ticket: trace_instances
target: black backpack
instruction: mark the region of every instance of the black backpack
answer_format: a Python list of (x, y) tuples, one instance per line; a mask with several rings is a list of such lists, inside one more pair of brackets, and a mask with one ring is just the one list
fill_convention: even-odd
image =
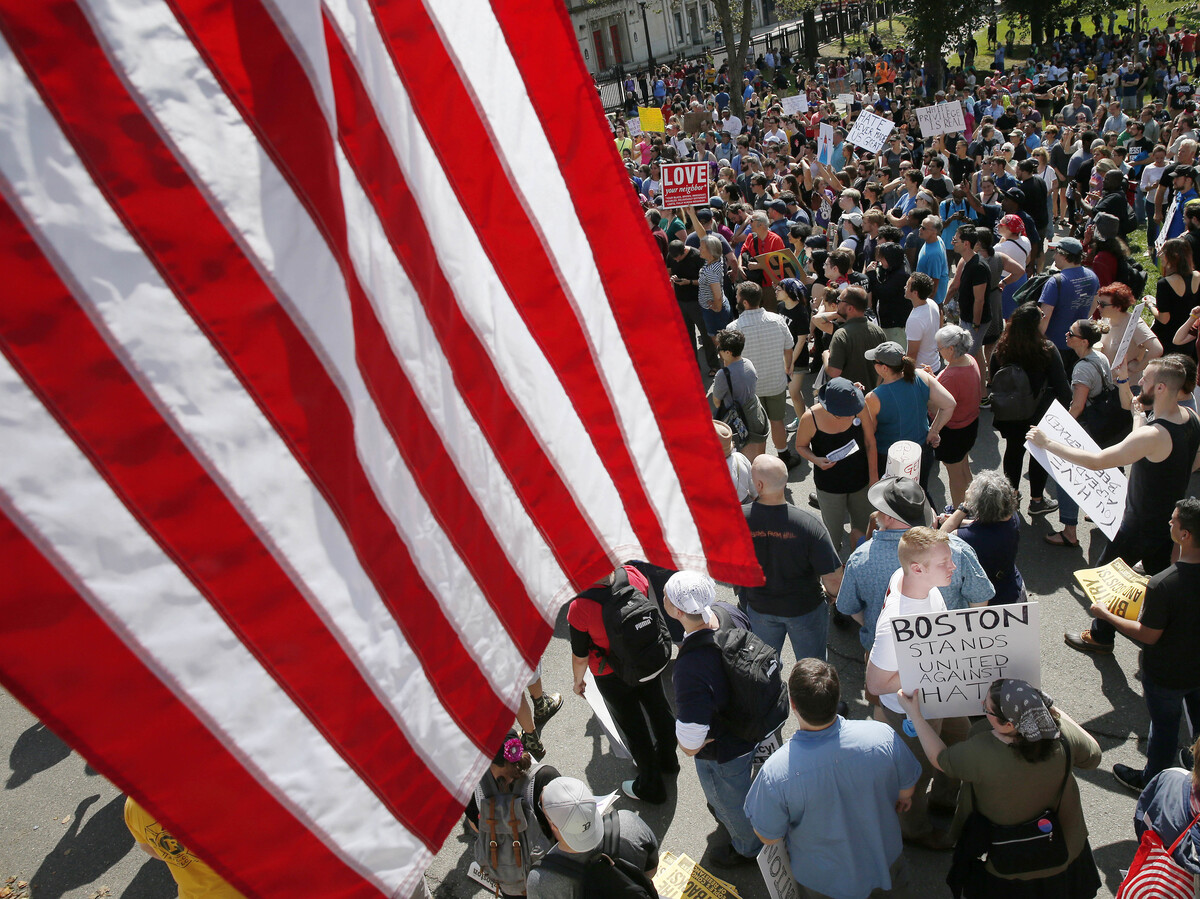
[(1080, 417), (1080, 423), (1084, 429), (1096, 442), (1102, 450), (1118, 443), (1130, 432), (1132, 424), (1131, 413), (1123, 408), (1120, 401), (1119, 389), (1097, 361), (1090, 357), (1083, 357), (1078, 364), (1091, 363), (1100, 371), (1102, 384), (1101, 391), (1096, 397), (1089, 400)]
[(584, 899), (658, 899), (658, 893), (649, 877), (633, 863), (619, 857), (620, 826), (617, 811), (609, 810), (603, 817), (604, 833), (599, 853), (585, 862), (576, 861), (561, 854), (549, 854), (541, 863), (542, 868), (554, 870), (572, 877), (581, 882)]
[(606, 666), (624, 682), (633, 685), (650, 680), (664, 669), (671, 657), (672, 643), (662, 613), (657, 604), (631, 585), (625, 567), (618, 567), (614, 572), (613, 583), (606, 596), (601, 601), (602, 620), (610, 646), (600, 664), (600, 673), (604, 675)]
[(1148, 274), (1140, 262), (1132, 258), (1123, 256), (1118, 261), (1115, 280), (1127, 285), (1135, 297), (1140, 296), (1144, 290), (1148, 280)]
[(1046, 388), (1044, 384), (1041, 394), (1034, 394), (1028, 374), (1022, 366), (1015, 364), (1001, 366), (991, 377), (991, 410), (995, 422), (1029, 421), (1037, 415)]
[(713, 606), (720, 625), (718, 630), (702, 630), (683, 643), (679, 653), (714, 644), (720, 652), (722, 669), (728, 679), (730, 696), (727, 708), (717, 710), (715, 717), (721, 731), (741, 740), (758, 743), (784, 723), (788, 715), (788, 695), (782, 676), (782, 666), (774, 649), (750, 631), (737, 627), (725, 609)]
[(1030, 302), (1038, 302), (1046, 285), (1052, 278), (1057, 277), (1058, 273), (1043, 272), (1028, 279), (1015, 293), (1013, 299), (1017, 306)]

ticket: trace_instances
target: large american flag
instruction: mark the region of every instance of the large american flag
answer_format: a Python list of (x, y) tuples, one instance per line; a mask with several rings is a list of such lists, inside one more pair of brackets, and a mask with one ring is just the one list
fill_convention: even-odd
[(638, 557), (744, 584), (761, 578), (711, 424), (694, 358), (560, 1), (538, 0), (0, 0), (0, 559), (0, 678), (10, 691), (248, 895), (406, 895), (447, 835), (504, 731), (565, 599), (620, 560)]

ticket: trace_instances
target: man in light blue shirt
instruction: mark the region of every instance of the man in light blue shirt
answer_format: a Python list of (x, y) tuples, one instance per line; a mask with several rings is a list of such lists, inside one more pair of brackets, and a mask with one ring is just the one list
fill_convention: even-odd
[(920, 235), (924, 243), (919, 252), (916, 270), (929, 276), (934, 282), (934, 299), (940, 308), (943, 305), (949, 284), (950, 276), (946, 250), (941, 238), (943, 223), (938, 215), (929, 215), (924, 218), (920, 226)]
[[(899, 540), (909, 527), (935, 525), (934, 513), (916, 481), (908, 478), (884, 478), (871, 487), (868, 496), (877, 513), (877, 528), (870, 539), (853, 552), (846, 564), (836, 603), (838, 611), (851, 616), (861, 625), (860, 642), (868, 654), (874, 642), (877, 621), (882, 610), (889, 580), (900, 566), (898, 555)], [(970, 544), (951, 534), (950, 545), (955, 569), (950, 585), (939, 590), (949, 610), (986, 605), (996, 593)]]
[(811, 657), (795, 663), (788, 681), (789, 697), (800, 730), (767, 760), (747, 795), (744, 808), (756, 833), (767, 846), (785, 841), (793, 873), (801, 896), (837, 899), (865, 899), (876, 889), (888, 890), (904, 884), (905, 872), (898, 812), (909, 806), (922, 766), (892, 728), (878, 721), (848, 721), (836, 714), (841, 689), (835, 667)]

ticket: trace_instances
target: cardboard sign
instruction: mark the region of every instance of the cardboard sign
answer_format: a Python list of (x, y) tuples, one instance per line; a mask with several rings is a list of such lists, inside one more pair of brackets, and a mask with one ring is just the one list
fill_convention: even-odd
[(966, 129), (965, 119), (962, 105), (960, 101), (953, 101), (920, 108), (916, 110), (922, 136), (927, 138), (948, 133), (964, 133)]
[(803, 94), (782, 98), (781, 103), (782, 111), (784, 115), (793, 115), (801, 113), (808, 113), (809, 107), (807, 96)]
[(771, 899), (799, 899), (799, 892), (791, 870), (790, 861), (785, 841), (763, 847), (756, 859)]
[(627, 134), (632, 137), (642, 135), (642, 130), (641, 123), (639, 118), (631, 118), (626, 121)]
[(676, 856), (668, 851), (660, 852), (659, 867), (653, 879), (653, 883), (661, 899), (734, 899), (738, 899), (739, 895), (733, 886), (717, 878), (686, 855)]
[(709, 165), (705, 162), (685, 162), (661, 165), (661, 178), (663, 205), (668, 208), (706, 205), (709, 200)]
[(872, 153), (878, 153), (887, 141), (888, 137), (895, 125), (892, 121), (863, 109), (846, 138), (849, 142)]
[(1116, 368), (1124, 362), (1129, 351), (1136, 328), (1137, 323), (1141, 318), (1146, 303), (1142, 300), (1131, 311), (1130, 318), (1113, 357), (1114, 363), (1112, 367)]
[(767, 286), (773, 287), (780, 281), (786, 278), (796, 278), (802, 270), (802, 266), (792, 250), (778, 250), (754, 257), (762, 267)]
[(613, 719), (609, 710), (595, 682), (590, 667), (585, 674), (585, 684), (584, 697), (591, 707), (610, 743), (612, 751), (618, 758), (631, 759), (631, 755), (625, 744), (623, 735)]
[(1133, 622), (1139, 619), (1149, 577), (1138, 574), (1120, 558), (1108, 565), (1098, 568), (1075, 571), (1074, 576), (1091, 602), (1106, 606), (1113, 614)]
[(907, 693), (920, 689), (923, 717), (930, 719), (980, 714), (982, 701), (991, 683), (999, 678), (1018, 678), (1040, 687), (1040, 619), (1038, 603), (1023, 603), (897, 617), (890, 622), (896, 640), (898, 667), (902, 689)]
[(711, 114), (705, 110), (698, 112), (689, 112), (684, 115), (684, 132), (691, 134), (697, 134), (701, 132), (712, 128), (714, 124)]
[(665, 133), (665, 125), (661, 108), (653, 107), (638, 107), (638, 113), (641, 130), (645, 132), (652, 132)]
[[(1116, 468), (1100, 471), (1094, 471), (1077, 466), (1039, 448), (1027, 441), (1026, 447), (1034, 458), (1043, 466), (1110, 540), (1114, 539), (1124, 513), (1128, 483), (1126, 477)], [(1091, 452), (1097, 452), (1099, 447), (1062, 405), (1055, 400), (1037, 426), (1055, 441)]]
[(832, 166), (832, 159), (834, 143), (834, 130), (832, 125), (825, 123), (821, 123), (819, 127), (817, 158), (818, 162), (828, 166)]

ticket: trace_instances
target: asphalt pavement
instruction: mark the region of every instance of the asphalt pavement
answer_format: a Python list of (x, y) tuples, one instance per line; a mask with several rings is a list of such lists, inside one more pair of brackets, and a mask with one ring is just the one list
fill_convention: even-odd
[[(0, 757), (9, 760), (0, 801), (0, 890), (8, 877), (30, 882), (35, 899), (98, 899), (105, 896), (139, 899), (176, 894), (165, 866), (138, 851), (123, 823), (121, 794), (7, 694), (0, 691)], [(1078, 773), (1091, 843), (1104, 883), (1100, 897), (1113, 897), (1136, 847), (1131, 822), (1136, 797), (1114, 779), (1110, 767), (1118, 762), (1140, 767), (1143, 763), (1148, 720), (1137, 679), (1138, 655), (1135, 644), (1119, 638), (1114, 656), (1094, 658), (1082, 655), (1063, 645), (1062, 632), (1087, 625), (1087, 605), (1070, 572), (1096, 562), (1105, 538), (1088, 522), (1080, 524), (1080, 549), (1048, 547), (1041, 538), (1058, 525), (1056, 514), (1030, 520), (1024, 508), (1019, 562), (1031, 599), (1041, 604), (1041, 653), (1043, 688), (1099, 741), (1104, 754), (1099, 769)], [(570, 693), (571, 672), (564, 610), (544, 659), (544, 686), (565, 695), (563, 709), (545, 726), (546, 763), (586, 781), (598, 793), (609, 793), (634, 774), (631, 763), (615, 758), (586, 701)], [(690, 856), (707, 867), (710, 852), (727, 839), (706, 808), (693, 763), (681, 754), (682, 769), (665, 805), (651, 806), (621, 797), (620, 806), (638, 811), (659, 837), (663, 849)], [(473, 839), (459, 826), (449, 836), (428, 871), (428, 884), (438, 899), (482, 897), (485, 891), (466, 876)], [(856, 632), (831, 628), (829, 655), (838, 668), (853, 718), (868, 717), (862, 696), (864, 666)], [(905, 897), (945, 896), (949, 854), (907, 848), (911, 878)], [(998, 439), (984, 410), (978, 443), (972, 455), (974, 471), (1000, 466)], [(763, 899), (768, 895), (755, 866), (713, 872), (737, 887), (743, 899)], [(810, 465), (804, 463), (791, 471), (791, 501), (805, 510), (812, 485)], [(932, 491), (939, 501), (945, 497), (944, 475)], [(784, 649), (785, 668), (793, 661), (790, 645)], [(795, 729), (789, 721), (784, 737)]]

